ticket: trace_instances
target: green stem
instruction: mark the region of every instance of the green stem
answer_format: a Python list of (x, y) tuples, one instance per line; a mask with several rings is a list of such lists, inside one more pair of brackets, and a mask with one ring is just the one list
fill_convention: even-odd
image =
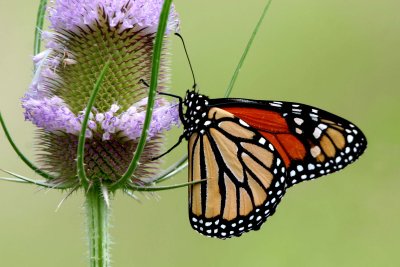
[(37, 15), (35, 31), (34, 40), (34, 55), (37, 55), (39, 52), (40, 54), (41, 46), (41, 36), (44, 22), (45, 12), (46, 12), (47, 0), (41, 0), (38, 8)]
[(227, 89), (226, 90), (224, 97), (228, 97), (231, 93), (232, 90), (240, 71), (248, 52), (250, 49), (255, 37), (264, 18), (270, 6), (272, 0), (269, 0), (264, 8), (262, 13), (256, 25), (243, 53), (241, 57), (230, 82)]
[(109, 209), (103, 196), (99, 187), (93, 187), (86, 193), (86, 207), (87, 225), (87, 229), (89, 240), (89, 250), (90, 267), (109, 267), (110, 265), (109, 230)]

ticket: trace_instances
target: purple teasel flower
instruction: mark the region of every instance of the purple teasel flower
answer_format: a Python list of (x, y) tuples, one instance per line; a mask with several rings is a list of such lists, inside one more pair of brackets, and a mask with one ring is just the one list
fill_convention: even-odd
[[(83, 0), (57, 0), (48, 9), (50, 30), (42, 33), (42, 37), (46, 43), (46, 50), (32, 57), (36, 67), (35, 75), (28, 91), (22, 99), (22, 105), (25, 111), (25, 119), (30, 121), (38, 127), (39, 158), (43, 169), (56, 177), (55, 184), (78, 184), (76, 161), (78, 140), (86, 107), (96, 81), (106, 62), (110, 62), (109, 69), (101, 86), (89, 118), (86, 136), (84, 160), (86, 175), (91, 182), (105, 184), (115, 182), (123, 175), (130, 163), (142, 131), (146, 110), (148, 87), (139, 80), (149, 81), (153, 48), (158, 22), (163, 1), (159, 0)], [(180, 123), (176, 104), (158, 97), (155, 103), (152, 120), (148, 133), (148, 139), (139, 164), (130, 182), (140, 184), (152, 177), (157, 170), (158, 162), (150, 159), (160, 154), (163, 132)], [(158, 91), (164, 91), (169, 85), (167, 40), (165, 42), (161, 60)], [(166, 35), (174, 31), (180, 26), (177, 14), (172, 6), (169, 14)]]

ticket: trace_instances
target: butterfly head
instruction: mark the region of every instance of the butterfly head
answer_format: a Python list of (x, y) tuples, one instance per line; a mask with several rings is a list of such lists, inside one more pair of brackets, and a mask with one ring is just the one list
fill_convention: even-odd
[(184, 114), (184, 120), (183, 124), (185, 129), (183, 134), (187, 140), (194, 132), (198, 132), (201, 134), (205, 131), (202, 131), (207, 125), (206, 121), (209, 120), (207, 116), (209, 107), (209, 98), (196, 92), (193, 90), (187, 90), (186, 95), (183, 101), (184, 106), (186, 107), (186, 111)]

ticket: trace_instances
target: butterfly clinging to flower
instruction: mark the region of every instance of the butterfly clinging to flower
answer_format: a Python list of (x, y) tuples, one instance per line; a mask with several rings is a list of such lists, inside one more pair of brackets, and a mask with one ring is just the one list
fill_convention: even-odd
[(179, 98), (179, 114), (184, 130), (177, 143), (159, 158), (169, 152), (185, 138), (188, 142), (188, 165), (189, 193), (189, 217), (192, 227), (203, 235), (225, 239), (234, 236), (239, 236), (251, 230), (258, 230), (268, 217), (274, 214), (276, 208), (288, 188), (303, 181), (311, 180), (342, 169), (357, 159), (365, 151), (367, 144), (366, 138), (359, 128), (345, 119), (321, 109), (307, 105), (294, 102), (254, 100), (238, 98), (224, 98), (212, 99), (197, 92), (194, 74), (182, 37), (176, 33), (182, 40), (194, 80), (193, 89), (187, 91), (184, 99), (178, 96), (166, 93), (160, 94)]
[(184, 131), (178, 143), (184, 138), (188, 141), (189, 182), (206, 181), (189, 186), (189, 216), (192, 227), (202, 234), (213, 237), (224, 238), (238, 236), (247, 231), (259, 229), (263, 222), (274, 213), (277, 206), (288, 188), (300, 182), (310, 180), (340, 170), (357, 159), (364, 152), (367, 143), (364, 134), (355, 125), (344, 119), (328, 112), (308, 105), (288, 102), (253, 100), (237, 98), (227, 98), (211, 99), (195, 91), (187, 91), (185, 98), (180, 100), (180, 117), (184, 127)]

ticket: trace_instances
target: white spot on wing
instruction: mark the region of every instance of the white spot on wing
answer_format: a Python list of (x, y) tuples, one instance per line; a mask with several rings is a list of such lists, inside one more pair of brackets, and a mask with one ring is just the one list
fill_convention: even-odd
[(283, 106), (281, 104), (277, 103), (269, 103), (271, 106), (279, 107)]
[(294, 120), (296, 124), (300, 125), (305, 121), (303, 119), (299, 118), (296, 117)]
[(327, 125), (326, 125), (322, 123), (321, 122), (318, 126), (319, 129), (324, 130), (327, 128)]
[(352, 143), (352, 142), (354, 139), (355, 138), (351, 135), (348, 135), (347, 137), (347, 141), (348, 143)]
[(273, 146), (271, 145), (273, 144), (269, 144), (269, 148), (272, 152), (273, 151), (275, 150)]
[(247, 127), (249, 127), (249, 125), (245, 122), (243, 120), (239, 119), (239, 123), (244, 126)]
[(299, 172), (300, 172), (304, 170), (303, 166), (299, 165), (298, 164), (297, 169)]
[(313, 135), (316, 139), (320, 138), (320, 137), (322, 133), (321, 129), (317, 127), (314, 129)]
[(319, 146), (314, 146), (314, 147), (310, 149), (310, 151), (311, 155), (315, 158), (319, 155), (321, 154), (321, 150)]

